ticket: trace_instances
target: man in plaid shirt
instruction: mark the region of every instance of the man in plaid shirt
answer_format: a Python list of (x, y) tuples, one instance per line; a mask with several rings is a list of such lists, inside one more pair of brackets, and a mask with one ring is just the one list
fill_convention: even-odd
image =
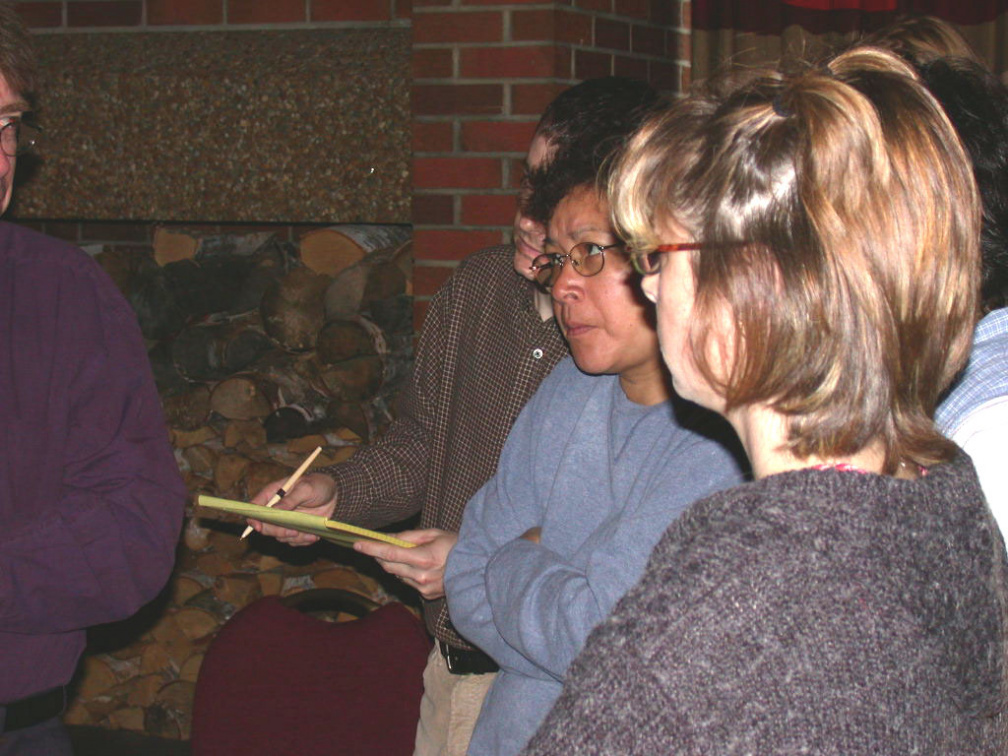
[[(369, 527), (388, 526), (420, 511), (420, 529), (396, 534), (419, 545), (411, 549), (360, 541), (354, 548), (377, 559), (384, 569), (422, 593), (427, 626), (437, 642), (425, 673), (425, 691), (417, 740), (417, 754), (464, 754), (483, 697), (497, 668), (491, 659), (461, 638), (451, 625), (444, 599), (443, 577), (445, 560), (456, 540), (465, 504), (496, 471), (500, 451), (520, 410), (568, 350), (554, 321), (550, 297), (534, 285), (530, 265), (543, 249), (546, 228), (523, 213), (521, 200), (514, 221), (514, 243), (479, 251), (463, 261), (431, 302), (418, 342), (413, 375), (398, 399), (396, 419), (382, 438), (346, 462), (304, 477), (277, 505)], [(586, 81), (560, 94), (542, 115), (526, 158), (526, 172), (548, 164), (550, 170), (563, 170), (564, 154), (595, 147), (604, 139), (623, 133), (630, 111), (657, 98), (644, 83), (615, 76)], [(307, 545), (318, 539), (314, 536), (250, 521), (258, 531), (293, 545)], [(283, 482), (275, 481), (252, 500), (263, 505)]]

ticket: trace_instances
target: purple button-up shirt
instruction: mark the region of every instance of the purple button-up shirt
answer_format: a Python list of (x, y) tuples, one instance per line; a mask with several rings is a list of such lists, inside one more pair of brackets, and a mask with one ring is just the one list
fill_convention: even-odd
[(134, 314), (102, 270), (79, 249), (8, 223), (0, 223), (0, 705), (69, 682), (84, 644), (86, 627), (128, 617), (160, 591), (171, 572), (186, 494), (170, 449), (158, 398)]

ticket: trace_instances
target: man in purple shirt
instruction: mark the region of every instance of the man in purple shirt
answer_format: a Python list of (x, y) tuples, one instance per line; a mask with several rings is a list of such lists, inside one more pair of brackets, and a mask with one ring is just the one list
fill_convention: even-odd
[[(0, 222), (0, 754), (70, 754), (69, 742), (58, 718), (65, 704), (65, 687), (74, 673), (89, 626), (126, 618), (159, 593), (171, 572), (184, 506), (185, 490), (175, 464), (139, 330), (132, 311), (100, 268), (80, 249), (11, 224)], [(32, 129), (26, 123), (36, 72), (27, 34), (11, 7), (0, 4), (0, 214), (10, 203), (16, 155), (32, 144)]]

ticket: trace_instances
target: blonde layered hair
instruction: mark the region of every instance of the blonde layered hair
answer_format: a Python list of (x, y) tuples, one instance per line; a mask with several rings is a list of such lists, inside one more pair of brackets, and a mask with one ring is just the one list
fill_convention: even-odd
[[(634, 248), (652, 249), (663, 242), (661, 231), (674, 223), (707, 247), (691, 255), (697, 291), (690, 343), (701, 374), (724, 396), (728, 409), (764, 402), (788, 418), (788, 449), (799, 458), (848, 456), (880, 441), (885, 452), (885, 471), (893, 473), (902, 462), (926, 466), (952, 458), (955, 447), (937, 433), (931, 420), (938, 398), (967, 359), (977, 308), (980, 205), (967, 157), (943, 111), (905, 63), (891, 53), (868, 47), (842, 53), (824, 66), (789, 76), (769, 70), (690, 98), (646, 124), (621, 155), (608, 186), (617, 230)], [(721, 349), (731, 356), (723, 373), (715, 371), (707, 357)]]
[(924, 15), (911, 15), (902, 18), (879, 30), (865, 36), (860, 42), (860, 46), (874, 46), (893, 51), (917, 67), (938, 58), (961, 58), (970, 60), (984, 67), (984, 62), (957, 29), (950, 24), (936, 17)]

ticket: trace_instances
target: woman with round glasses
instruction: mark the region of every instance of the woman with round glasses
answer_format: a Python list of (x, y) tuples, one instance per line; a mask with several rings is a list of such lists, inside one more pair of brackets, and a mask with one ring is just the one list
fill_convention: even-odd
[(733, 439), (732, 430), (715, 415), (673, 398), (660, 357), (651, 304), (644, 299), (622, 243), (612, 231), (607, 201), (597, 191), (594, 179), (600, 157), (588, 156), (579, 175), (555, 176), (546, 171), (532, 180), (561, 186), (560, 199), (549, 219), (546, 253), (533, 262), (537, 279), (551, 294), (557, 321), (570, 346), (572, 358), (559, 364), (520, 414), (501, 455), (497, 474), (467, 505), (458, 541), (448, 559), (445, 583), (452, 624), (465, 637), (493, 657), (501, 669), (486, 698), (470, 744), (469, 754), (515, 754), (523, 747), (559, 693), (568, 666), (589, 633), (640, 575), (649, 553), (668, 524), (695, 499), (743, 479), (735, 458), (718, 440)]
[(622, 156), (611, 183), (616, 222), (634, 246), (646, 296), (656, 303), (660, 345), (678, 393), (725, 416), (739, 434), (757, 479), (697, 502), (672, 525), (654, 551), (643, 577), (596, 630), (571, 668), (564, 692), (526, 754), (1000, 754), (1005, 752), (1006, 551), (968, 458), (936, 431), (931, 418), (938, 398), (966, 359), (977, 300), (979, 206), (966, 155), (940, 107), (897, 57), (859, 48), (791, 78), (770, 70), (719, 92), (696, 96), (644, 127)]

